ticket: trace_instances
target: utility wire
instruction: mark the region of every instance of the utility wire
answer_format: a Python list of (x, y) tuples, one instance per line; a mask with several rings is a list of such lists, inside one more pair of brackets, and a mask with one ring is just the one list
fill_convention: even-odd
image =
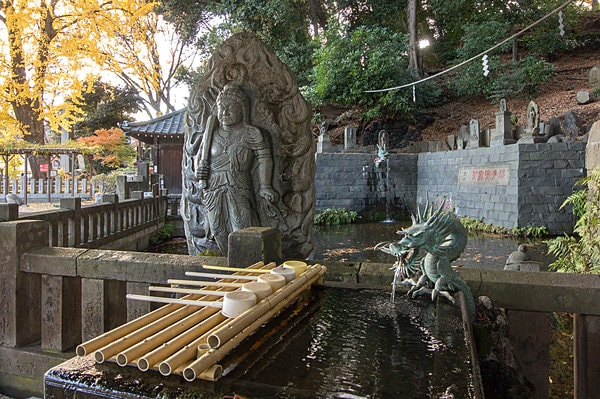
[(472, 61), (479, 58), (504, 44), (509, 41), (519, 36), (528, 30), (542, 22), (554, 14), (558, 12), (575, 0), (568, 0), (560, 6), (543, 17), (524, 28), (503, 41), (484, 51), (460, 63), (438, 73), (414, 82), (394, 87), (382, 89), (368, 90), (364, 91), (367, 93), (385, 92), (405, 88), (430, 80), (447, 73)]

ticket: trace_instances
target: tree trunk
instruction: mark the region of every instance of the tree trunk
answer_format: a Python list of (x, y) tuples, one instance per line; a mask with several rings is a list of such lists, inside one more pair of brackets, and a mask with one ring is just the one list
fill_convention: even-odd
[(308, 0), (309, 5), (311, 14), (311, 23), (313, 27), (315, 37), (319, 34), (319, 27), (325, 30), (327, 26), (327, 17), (322, 7), (321, 0)]
[(414, 71), (419, 78), (421, 75), (421, 67), (418, 54), (418, 50), (417, 19), (417, 7), (416, 0), (408, 0), (407, 9), (407, 18), (409, 38), (408, 51), (409, 58), (409, 62), (408, 69)]

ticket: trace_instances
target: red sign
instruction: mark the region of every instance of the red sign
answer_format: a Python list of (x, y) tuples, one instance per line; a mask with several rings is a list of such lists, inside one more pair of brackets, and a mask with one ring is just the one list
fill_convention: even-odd
[(40, 164), (39, 167), (39, 171), (42, 172), (48, 172), (48, 164)]
[(459, 170), (458, 183), (464, 185), (509, 185), (510, 166), (505, 164), (501, 165), (480, 167), (464, 167)]

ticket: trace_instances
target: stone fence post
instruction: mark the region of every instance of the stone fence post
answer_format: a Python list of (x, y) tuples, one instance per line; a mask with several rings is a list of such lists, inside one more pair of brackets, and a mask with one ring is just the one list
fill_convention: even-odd
[(251, 227), (232, 232), (229, 236), (228, 241), (228, 265), (234, 267), (246, 267), (257, 262), (261, 261), (265, 263), (274, 262), (280, 262), (282, 259), (282, 248), (281, 233), (277, 228), (265, 227)]
[(41, 274), (20, 272), (20, 259), (22, 254), (35, 247), (49, 246), (49, 223), (42, 221), (21, 220), (23, 221), (0, 222), (0, 345), (8, 347), (15, 347), (27, 345), (39, 340), (41, 335)]
[(74, 211), (74, 215), (73, 219), (69, 220), (69, 228), (68, 226), (69, 233), (68, 242), (68, 246), (73, 247), (78, 247), (81, 243), (82, 238), (81, 235), (81, 220), (78, 214), (81, 210), (81, 198), (62, 198), (60, 201), (60, 209), (68, 209)]

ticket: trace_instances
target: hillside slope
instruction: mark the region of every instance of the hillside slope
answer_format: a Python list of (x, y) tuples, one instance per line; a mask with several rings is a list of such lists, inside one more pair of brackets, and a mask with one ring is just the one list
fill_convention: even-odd
[[(537, 96), (533, 99), (538, 105), (540, 112), (540, 119), (545, 122), (554, 117), (562, 119), (566, 111), (572, 111), (581, 117), (584, 124), (589, 126), (595, 121), (600, 120), (600, 97), (588, 104), (578, 105), (576, 99), (577, 91), (586, 90), (590, 91), (588, 73), (593, 66), (600, 65), (600, 49), (585, 49), (563, 54), (553, 62), (555, 69), (555, 76), (542, 86)], [(422, 131), (422, 139), (426, 141), (433, 140), (442, 140), (451, 134), (457, 134), (461, 125), (468, 125), (471, 119), (478, 119), (481, 130), (495, 127), (495, 114), (499, 109), (498, 105), (491, 103), (483, 97), (464, 97), (451, 99), (447, 104), (425, 110), (425, 113), (432, 115), (436, 120)], [(526, 110), (530, 99), (508, 99), (508, 106), (510, 111), (517, 116), (520, 124), (526, 124)]]

